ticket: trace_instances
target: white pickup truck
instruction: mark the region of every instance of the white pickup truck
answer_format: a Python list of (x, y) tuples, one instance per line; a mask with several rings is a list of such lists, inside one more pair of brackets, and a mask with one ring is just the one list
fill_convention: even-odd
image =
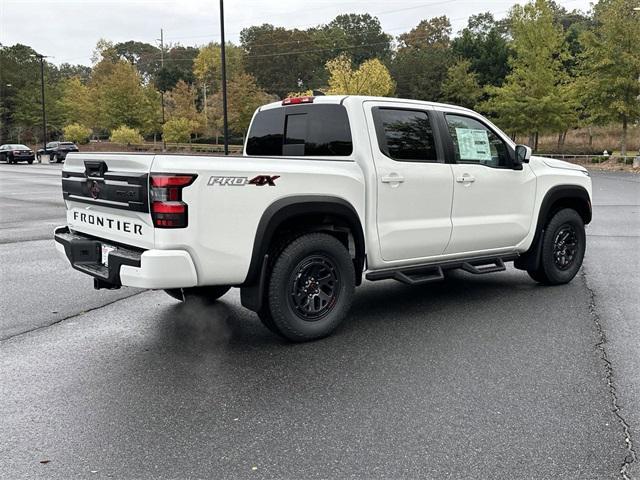
[(242, 305), (256, 312), (267, 328), (295, 342), (316, 339), (330, 334), (348, 314), (355, 288), (364, 280), (394, 279), (412, 285), (442, 279), (446, 270), (459, 268), (476, 275), (501, 271), (510, 260), (541, 284), (568, 283), (579, 271), (585, 251), (585, 225), (591, 221), (591, 180), (586, 169), (566, 162), (532, 156), (529, 147), (518, 145), (482, 115), (458, 106), (400, 99), (351, 96), (294, 97), (259, 108), (254, 115), (242, 156), (218, 156), (82, 153), (69, 153), (61, 175), (68, 225), (55, 229), (56, 245), (76, 269), (94, 277), (95, 288), (137, 287), (163, 290), (180, 301), (196, 294), (218, 299), (232, 287), (240, 287)]

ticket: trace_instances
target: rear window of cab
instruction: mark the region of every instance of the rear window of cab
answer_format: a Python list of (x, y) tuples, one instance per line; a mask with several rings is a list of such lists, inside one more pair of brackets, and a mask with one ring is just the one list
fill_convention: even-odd
[(273, 108), (259, 111), (254, 118), (248, 137), (246, 150), (248, 155), (265, 156), (348, 156), (353, 152), (352, 138), (345, 106), (333, 104), (316, 104), (314, 105), (295, 105)]

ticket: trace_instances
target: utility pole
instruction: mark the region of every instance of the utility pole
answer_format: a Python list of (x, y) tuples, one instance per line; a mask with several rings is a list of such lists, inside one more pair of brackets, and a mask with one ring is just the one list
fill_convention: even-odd
[(228, 127), (227, 104), (226, 64), (225, 51), (224, 17), (223, 0), (220, 0), (220, 13), (221, 35), (221, 65), (222, 87), (223, 117), (224, 150), (225, 155), (229, 155)]
[(41, 91), (42, 113), (43, 139), (43, 147), (46, 151), (47, 135), (46, 113), (45, 100), (44, 72), (44, 59), (49, 57), (40, 54), (32, 54), (29, 56), (39, 59), (40, 63), (41, 83)]
[[(163, 34), (163, 30), (161, 27), (159, 42), (160, 40), (161, 58), (161, 69), (164, 70), (164, 49)], [(161, 90), (161, 99), (162, 121), (162, 125), (164, 128), (165, 121), (165, 117), (164, 94), (164, 90)], [(164, 135), (164, 131), (162, 135), (163, 148), (163, 152), (166, 151), (166, 143)]]

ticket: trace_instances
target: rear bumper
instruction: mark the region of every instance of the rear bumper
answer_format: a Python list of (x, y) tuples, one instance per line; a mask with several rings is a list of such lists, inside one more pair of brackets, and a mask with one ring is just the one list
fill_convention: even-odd
[(33, 154), (29, 155), (14, 155), (13, 158), (16, 161), (31, 161), (35, 160), (35, 155)]
[[(150, 289), (183, 288), (197, 286), (197, 275), (193, 261), (189, 253), (183, 250), (145, 250), (115, 245), (96, 238), (70, 231), (68, 227), (64, 226), (56, 228), (54, 235), (56, 249), (67, 258), (73, 268), (94, 277), (94, 284), (96, 288), (118, 288), (123, 285), (127, 286)], [(108, 255), (108, 267), (102, 264), (102, 244), (115, 248)]]

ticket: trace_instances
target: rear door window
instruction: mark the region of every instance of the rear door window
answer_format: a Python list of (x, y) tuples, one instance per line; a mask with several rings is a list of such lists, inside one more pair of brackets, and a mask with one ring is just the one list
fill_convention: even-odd
[(269, 109), (257, 113), (252, 124), (247, 141), (247, 154), (259, 156), (319, 156), (323, 157), (340, 156), (350, 156), (353, 150), (351, 133), (346, 110), (343, 105), (323, 104), (314, 105), (295, 105)]
[(437, 162), (438, 158), (433, 129), (427, 112), (422, 110), (400, 109), (381, 107), (374, 107), (373, 116), (380, 150), (389, 158), (399, 161), (424, 162)]

